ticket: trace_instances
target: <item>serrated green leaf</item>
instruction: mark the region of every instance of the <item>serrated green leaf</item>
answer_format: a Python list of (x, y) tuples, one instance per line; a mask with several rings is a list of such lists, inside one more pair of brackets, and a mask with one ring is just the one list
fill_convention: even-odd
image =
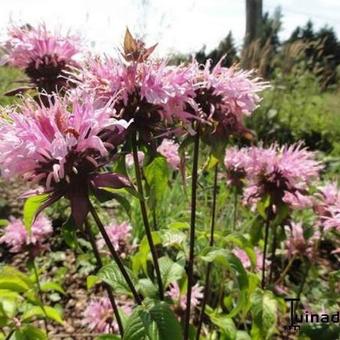
[(38, 328), (31, 325), (27, 325), (21, 328), (13, 334), (14, 338), (11, 337), (10, 339), (13, 340), (47, 340), (48, 338), (45, 332)]
[[(98, 278), (105, 282), (113, 288), (116, 293), (126, 294), (131, 295), (131, 292), (129, 286), (126, 281), (119, 268), (115, 262), (111, 262), (110, 264), (106, 265), (99, 270), (97, 274)], [(135, 285), (136, 283), (133, 276), (131, 272), (128, 268), (125, 268), (130, 277), (130, 278)]]
[(222, 334), (223, 335), (223, 339), (228, 340), (235, 340), (236, 336), (236, 332), (237, 330), (235, 325), (232, 319), (230, 318), (225, 314), (212, 314), (208, 316), (211, 318), (210, 319), (214, 325), (215, 324), (218, 327)]
[(97, 283), (101, 282), (101, 279), (97, 276), (93, 275), (89, 275), (87, 278), (87, 289), (89, 290), (93, 288)]
[(158, 295), (158, 289), (154, 284), (149, 278), (144, 278), (146, 279), (140, 279), (137, 286), (138, 288), (138, 290), (140, 290), (144, 297), (152, 298), (156, 298)]
[(165, 302), (157, 302), (151, 304), (137, 307), (127, 321), (125, 329), (124, 340), (132, 340), (155, 339), (169, 340), (182, 339), (182, 332), (181, 327), (175, 315)]

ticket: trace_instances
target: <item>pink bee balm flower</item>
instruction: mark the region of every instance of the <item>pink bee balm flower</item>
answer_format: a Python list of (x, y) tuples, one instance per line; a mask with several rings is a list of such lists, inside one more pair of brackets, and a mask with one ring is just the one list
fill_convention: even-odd
[[(127, 168), (128, 167), (132, 167), (134, 164), (133, 154), (131, 153), (129, 154), (127, 154), (125, 158)], [(145, 155), (144, 152), (140, 151), (139, 150), (137, 154), (139, 166), (143, 166), (141, 165), (143, 164)]]
[[(243, 249), (237, 248), (233, 250), (233, 252), (240, 260), (245, 268), (247, 269), (251, 268), (251, 262), (247, 254)], [(262, 251), (257, 248), (255, 249), (256, 257), (256, 268), (257, 270), (261, 270), (263, 265), (263, 255)], [(266, 259), (265, 264), (266, 268), (268, 265), (269, 267), (270, 261)]]
[(291, 146), (284, 146), (280, 148), (276, 145), (272, 145), (268, 150), (261, 147), (252, 147), (249, 151), (249, 156), (251, 160), (247, 165), (246, 174), (247, 172), (248, 185), (244, 193), (245, 203), (255, 204), (259, 200), (267, 195), (271, 197), (271, 204), (274, 209), (282, 204), (286, 204), (293, 208), (304, 208), (311, 205), (311, 201), (308, 197), (307, 193), (309, 184), (314, 180), (318, 178), (319, 172), (322, 168), (322, 165), (314, 159), (314, 154), (308, 151), (299, 144), (295, 144)]
[(315, 212), (319, 217), (319, 224), (323, 226), (325, 231), (332, 229), (340, 230), (340, 191), (335, 183), (328, 183), (323, 187), (319, 188), (319, 193), (316, 194), (316, 201), (314, 207)]
[(288, 251), (288, 257), (297, 256), (306, 256), (313, 260), (314, 254), (314, 250), (315, 242), (320, 236), (319, 232), (315, 232), (312, 238), (306, 239), (303, 232), (303, 228), (301, 223), (296, 223), (292, 222), (290, 226), (286, 226), (285, 228), (288, 235), (287, 242), (286, 240), (285, 245)]
[[(107, 234), (108, 234), (109, 238), (115, 249), (120, 255), (124, 255), (128, 252), (129, 248), (129, 242), (131, 238), (131, 231), (132, 229), (128, 222), (122, 222), (124, 223), (118, 224), (114, 223), (106, 227), (105, 228)], [(97, 241), (98, 248), (100, 249), (104, 248), (105, 244), (105, 242), (102, 238)]]
[(22, 220), (10, 217), (10, 223), (4, 228), (2, 237), (0, 239), (0, 243), (5, 243), (10, 249), (10, 251), (14, 253), (23, 251), (29, 245), (33, 245), (36, 247), (40, 247), (45, 240), (52, 234), (52, 226), (51, 221), (44, 216), (45, 215), (40, 215), (35, 221), (32, 225), (30, 235), (27, 231), (22, 221)]
[[(179, 286), (177, 282), (170, 284), (170, 288), (169, 291), (165, 294), (169, 297), (170, 297), (175, 304), (175, 309), (177, 310), (185, 311), (186, 309), (186, 294), (182, 292), (181, 291)], [(191, 304), (191, 308), (192, 310), (200, 304), (200, 301), (203, 297), (203, 287), (199, 286), (198, 282), (197, 284), (192, 287)]]
[(97, 98), (97, 105), (103, 105), (113, 97), (117, 99), (115, 106), (118, 117), (128, 121), (133, 120), (133, 124), (138, 131), (142, 132), (144, 138), (148, 139), (151, 133), (162, 130), (165, 124), (186, 114), (185, 111), (186, 104), (193, 92), (190, 82), (190, 70), (186, 68), (169, 66), (163, 61), (146, 60), (142, 62), (131, 61), (127, 63), (107, 57), (103, 59), (96, 57), (86, 62), (81, 72), (79, 85), (84, 92)]
[(226, 168), (227, 172), (227, 178), (228, 184), (234, 186), (240, 190), (242, 189), (244, 185), (243, 182), (246, 176), (246, 171), (247, 165), (250, 160), (248, 153), (249, 149), (245, 148), (239, 149), (234, 147), (232, 148), (228, 148), (225, 153), (224, 164)]
[(162, 143), (161, 144), (157, 149), (157, 150), (160, 154), (166, 158), (167, 162), (172, 169), (174, 170), (178, 170), (181, 160), (178, 152), (179, 146), (179, 145), (172, 140), (167, 139), (163, 139)]
[(54, 92), (67, 86), (66, 76), (71, 67), (76, 66), (75, 57), (80, 51), (80, 38), (69, 34), (62, 35), (61, 33), (49, 31), (45, 25), (41, 25), (34, 27), (27, 25), (19, 27), (11, 27), (9, 30), (9, 37), (4, 47), (7, 54), (6, 61), (12, 65), (23, 69), (32, 82), (40, 91), (44, 90), (48, 93)]
[(29, 100), (19, 107), (20, 113), (13, 111), (1, 119), (0, 136), (0, 167), (3, 177), (21, 176), (42, 186), (49, 196), (44, 204), (43, 208), (55, 202), (63, 196), (70, 200), (71, 204), (72, 215), (77, 225), (81, 225), (89, 210), (89, 203), (88, 196), (91, 191), (95, 193), (98, 187), (110, 186), (118, 188), (129, 186), (129, 181), (123, 176), (116, 174), (98, 174), (99, 169), (108, 161), (124, 138), (126, 124), (123, 120), (119, 122), (111, 118), (112, 109), (108, 106), (96, 110), (91, 101), (80, 102), (75, 100), (71, 103), (55, 97), (55, 102), (48, 107), (41, 107), (33, 101)]
[[(103, 333), (108, 333), (112, 331), (117, 334), (119, 330), (116, 320), (114, 319), (114, 315), (111, 303), (108, 297), (103, 297), (91, 300), (84, 312), (83, 317), (82, 324), (87, 327), (90, 331), (94, 332)], [(132, 308), (133, 304), (128, 301), (121, 301), (117, 303), (119, 307), (128, 317), (132, 312)]]
[(238, 70), (234, 67), (228, 68), (221, 66), (222, 59), (212, 70), (210, 60), (203, 67), (194, 60), (190, 66), (195, 76), (194, 85), (195, 89), (194, 102), (193, 108), (197, 116), (210, 124), (201, 126), (203, 135), (208, 141), (212, 138), (218, 137), (224, 139), (232, 134), (248, 134), (249, 132), (244, 126), (243, 122), (244, 116), (250, 115), (256, 108), (261, 99), (257, 94), (268, 86), (268, 84), (259, 80), (259, 78), (254, 77), (252, 71), (247, 72)]

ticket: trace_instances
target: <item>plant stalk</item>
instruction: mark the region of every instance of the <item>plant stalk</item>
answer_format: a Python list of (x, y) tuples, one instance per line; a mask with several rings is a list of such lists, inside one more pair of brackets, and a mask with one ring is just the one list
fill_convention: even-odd
[(188, 280), (186, 306), (185, 320), (184, 331), (184, 340), (188, 340), (189, 338), (190, 313), (191, 309), (191, 297), (193, 282), (193, 276), (194, 254), (195, 238), (196, 216), (196, 201), (197, 189), (198, 169), (199, 147), (199, 132), (197, 131), (195, 136), (194, 147), (193, 161), (192, 174), (191, 199), (191, 215), (190, 234), (190, 238), (188, 270), (187, 274), (188, 276)]
[(162, 280), (158, 260), (157, 252), (153, 241), (152, 236), (151, 228), (149, 223), (145, 201), (142, 181), (141, 170), (139, 165), (137, 143), (135, 132), (132, 139), (132, 147), (136, 179), (137, 185), (137, 189), (140, 196), (139, 200), (142, 216), (144, 226), (152, 257), (157, 279), (158, 284), (159, 296), (160, 300), (164, 300), (164, 293)]
[(270, 221), (268, 217), (266, 220), (265, 231), (264, 248), (263, 254), (262, 269), (262, 277), (261, 286), (263, 290), (265, 287), (265, 269), (267, 250), (269, 233), (269, 229)]
[[(108, 284), (104, 282), (103, 285), (107, 292), (109, 299), (111, 303), (112, 307), (118, 326), (121, 337), (123, 337), (124, 333), (123, 325), (121, 319), (117, 305), (115, 301), (115, 300), (112, 289)], [(95, 239), (87, 220), (85, 221), (85, 225), (86, 233), (88, 234), (91, 245), (96, 259), (97, 265), (97, 271), (102, 267), (103, 267), (102, 259), (101, 259)]]
[[(206, 271), (206, 275), (205, 286), (203, 296), (202, 305), (200, 313), (196, 336), (196, 340), (199, 340), (204, 317), (205, 309), (208, 297), (208, 295), (210, 288), (210, 275), (212, 264), (213, 263), (208, 263), (208, 265)], [(210, 237), (209, 246), (213, 247), (214, 241), (215, 222), (216, 212), (217, 189), (218, 166), (218, 164), (216, 164), (214, 173), (213, 196), (211, 216), (211, 220)]]
[(90, 205), (90, 211), (101, 233), (110, 252), (113, 258), (120, 270), (130, 289), (136, 302), (139, 306), (142, 302), (135, 288), (133, 283), (119, 257), (108, 235), (107, 234), (103, 224), (102, 223), (95, 209), (92, 204), (91, 202)]

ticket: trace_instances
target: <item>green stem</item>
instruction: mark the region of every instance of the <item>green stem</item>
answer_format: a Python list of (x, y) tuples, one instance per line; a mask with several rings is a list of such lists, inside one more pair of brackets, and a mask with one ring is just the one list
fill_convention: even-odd
[[(104, 282), (103, 285), (107, 292), (109, 299), (111, 303), (114, 314), (117, 322), (120, 335), (123, 337), (124, 333), (123, 325), (121, 319), (118, 308), (117, 304), (116, 304), (112, 289), (109, 285)], [(93, 234), (90, 226), (87, 220), (85, 222), (85, 229), (88, 236), (96, 259), (97, 265), (97, 271), (101, 268), (103, 267), (102, 258), (101, 260), (100, 254), (98, 250), (95, 238)]]
[[(210, 275), (212, 264), (213, 263), (209, 263), (206, 270), (206, 275), (205, 286), (204, 290), (201, 310), (199, 318), (199, 321), (196, 334), (196, 340), (199, 340), (204, 317), (205, 309), (210, 288)], [(211, 216), (211, 220), (210, 237), (209, 246), (213, 247), (214, 241), (215, 220), (216, 214), (217, 189), (218, 167), (218, 163), (215, 167), (214, 175), (213, 196)]]
[(269, 218), (267, 218), (265, 227), (265, 231), (264, 248), (263, 254), (262, 269), (262, 277), (261, 286), (263, 290), (265, 287), (265, 267), (266, 261), (267, 249), (269, 233), (269, 227), (270, 223)]
[(277, 238), (277, 227), (276, 225), (273, 229), (273, 233), (272, 248), (271, 252), (272, 252), (271, 258), (271, 262), (269, 276), (269, 283), (271, 283), (273, 278), (275, 262), (276, 258)]
[(119, 257), (113, 245), (112, 244), (110, 239), (106, 232), (105, 228), (100, 219), (95, 209), (92, 204), (91, 202), (90, 205), (90, 211), (98, 227), (113, 258), (121, 272), (129, 287), (137, 304), (141, 304), (142, 302), (137, 292), (131, 279)]
[(236, 229), (237, 217), (238, 199), (238, 192), (236, 187), (235, 186), (234, 193), (234, 202), (233, 219), (233, 231), (237, 230)]
[(153, 241), (152, 234), (148, 218), (143, 189), (141, 170), (139, 166), (138, 151), (137, 146), (136, 133), (134, 133), (132, 140), (132, 147), (133, 155), (135, 170), (137, 186), (138, 192), (140, 196), (139, 200), (142, 216), (144, 227), (151, 253), (156, 274), (158, 284), (159, 296), (160, 300), (164, 300), (164, 293), (162, 280), (158, 260), (157, 252)]
[(282, 280), (284, 280), (285, 277), (292, 265), (296, 257), (294, 256), (292, 256), (284, 270), (279, 278), (275, 283), (275, 285), (279, 284)]
[(185, 320), (184, 335), (184, 340), (188, 340), (189, 338), (190, 313), (191, 307), (191, 297), (193, 282), (193, 276), (194, 254), (195, 238), (196, 216), (196, 200), (197, 190), (198, 168), (199, 146), (199, 132), (197, 131), (195, 136), (194, 147), (193, 161), (192, 174), (191, 202), (191, 214), (190, 237), (189, 253), (188, 272), (187, 270), (188, 280), (186, 306)]
[(33, 255), (32, 250), (30, 250), (30, 258), (32, 265), (34, 273), (35, 279), (37, 285), (37, 289), (40, 302), (40, 306), (43, 312), (45, 317), (44, 320), (44, 326), (46, 333), (47, 335), (48, 333), (47, 320), (48, 318), (47, 313), (44, 306), (42, 296), (42, 291), (40, 283), (40, 279), (38, 269), (36, 263), (34, 253)]

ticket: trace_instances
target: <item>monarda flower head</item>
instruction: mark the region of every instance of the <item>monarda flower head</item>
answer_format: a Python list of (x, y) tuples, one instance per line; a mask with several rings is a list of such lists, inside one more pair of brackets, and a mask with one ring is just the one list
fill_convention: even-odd
[[(108, 297), (104, 296), (103, 297), (92, 299), (87, 306), (83, 314), (82, 324), (88, 328), (91, 332), (102, 333), (108, 333), (112, 332), (118, 334), (118, 325), (116, 320), (114, 319), (114, 315), (111, 303)], [(132, 312), (133, 303), (130, 301), (123, 300), (118, 302), (118, 307), (123, 311), (126, 316), (129, 316)]]
[(254, 204), (263, 198), (269, 197), (271, 206), (274, 210), (280, 206), (285, 204), (293, 208), (302, 208), (311, 207), (312, 202), (308, 195), (308, 187), (311, 182), (318, 178), (319, 172), (322, 168), (322, 165), (314, 159), (314, 153), (310, 152), (300, 144), (293, 144), (295, 145), (281, 147), (274, 145), (267, 149), (260, 147), (252, 147), (249, 151), (249, 156), (251, 160), (248, 164), (246, 169), (248, 185), (244, 193), (245, 202), (249, 204)]
[(42, 187), (44, 192), (50, 195), (42, 207), (43, 208), (57, 201), (63, 196), (70, 200), (73, 217), (77, 225), (81, 225), (89, 210), (89, 194), (96, 191), (98, 187), (122, 187), (129, 186), (129, 182), (125, 177), (110, 173), (99, 173), (100, 168), (114, 155), (120, 142), (124, 139), (126, 122), (122, 121), (117, 121), (112, 118), (112, 108), (108, 105), (100, 109), (95, 109), (91, 101), (74, 101), (70, 103), (65, 99), (61, 99), (57, 97), (54, 104), (50, 103), (49, 107), (41, 106), (29, 99), (19, 107), (17, 112), (11, 112), (1, 118), (0, 137), (0, 168), (3, 176), (7, 177), (20, 176)]
[(241, 191), (244, 185), (244, 181), (247, 175), (246, 170), (248, 166), (248, 162), (251, 161), (248, 154), (249, 148), (244, 148), (238, 149), (236, 146), (231, 148), (227, 148), (225, 154), (224, 163), (227, 173), (227, 180), (228, 184), (234, 187), (239, 191)]
[(285, 246), (287, 250), (287, 255), (290, 259), (293, 256), (299, 256), (303, 257), (306, 256), (312, 260), (315, 256), (316, 245), (316, 241), (320, 238), (320, 233), (316, 231), (311, 237), (307, 239), (304, 235), (304, 231), (303, 227), (301, 223), (296, 223), (292, 222), (289, 226), (285, 226), (286, 231), (287, 235), (287, 239), (285, 243)]
[(97, 105), (103, 105), (114, 96), (115, 99), (116, 117), (128, 121), (132, 120), (131, 127), (138, 131), (143, 139), (148, 141), (154, 136), (164, 131), (166, 125), (174, 120), (190, 115), (184, 111), (187, 104), (194, 92), (190, 82), (192, 78), (190, 74), (191, 70), (185, 67), (168, 66), (165, 61), (148, 59), (150, 53), (145, 54), (147, 50), (132, 37), (133, 43), (134, 47), (126, 48), (126, 40), (124, 47), (124, 55), (125, 61), (113, 59), (109, 57), (100, 59), (96, 57), (86, 61), (80, 75), (80, 88), (89, 95), (93, 94), (97, 101)]
[(197, 117), (205, 123), (200, 125), (201, 135), (209, 142), (219, 140), (225, 141), (230, 135), (242, 135), (249, 136), (249, 132), (244, 126), (243, 121), (245, 116), (249, 116), (257, 107), (261, 99), (258, 93), (268, 86), (267, 83), (263, 82), (258, 78), (254, 77), (252, 71), (245, 71), (239, 70), (235, 67), (227, 68), (221, 66), (222, 59), (214, 68), (211, 68), (211, 62), (207, 61), (205, 65), (199, 65), (195, 59), (190, 67), (195, 75), (194, 85), (195, 91), (193, 108)]
[(22, 220), (17, 218), (11, 217), (9, 223), (2, 231), (2, 235), (0, 238), (0, 243), (6, 244), (9, 248), (11, 252), (15, 253), (27, 250), (29, 246), (34, 246), (34, 251), (37, 251), (52, 233), (52, 225), (50, 220), (43, 215), (39, 215), (32, 225), (30, 232), (27, 231), (24, 225)]
[(69, 86), (68, 82), (66, 78), (68, 71), (76, 65), (75, 56), (80, 52), (80, 41), (79, 37), (68, 34), (63, 35), (59, 32), (50, 32), (45, 25), (42, 24), (36, 27), (26, 25), (19, 27), (14, 26), (10, 28), (8, 33), (9, 37), (4, 46), (6, 55), (4, 60), (10, 65), (21, 68), (30, 79), (31, 86), (48, 93), (57, 92), (64, 90)]
[(340, 230), (340, 191), (338, 188), (336, 183), (328, 183), (322, 187), (320, 187), (318, 193), (316, 193), (316, 197), (314, 205), (314, 210), (317, 215), (319, 220), (318, 224), (323, 227), (325, 231), (333, 229)]

